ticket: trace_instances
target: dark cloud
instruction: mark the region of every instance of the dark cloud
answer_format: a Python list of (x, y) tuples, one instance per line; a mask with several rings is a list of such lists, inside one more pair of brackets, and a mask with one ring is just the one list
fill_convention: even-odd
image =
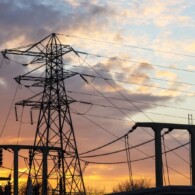
[(47, 5), (39, 4), (38, 1), (13, 1), (9, 0), (7, 1), (1, 1), (0, 4), (0, 21), (1, 27), (4, 29), (1, 31), (0, 38), (0, 42), (1, 44), (18, 38), (19, 37), (23, 35), (29, 37), (29, 33), (33, 40), (36, 37), (37, 40), (37, 35), (41, 35), (45, 34), (48, 30), (46, 29), (49, 28), (53, 23), (55, 26), (56, 20), (60, 19), (60, 16), (57, 11), (53, 10), (53, 9), (48, 7)]
[(1, 45), (9, 41), (16, 39), (22, 35), (28, 40), (36, 41), (40, 39), (40, 37), (44, 37), (49, 34), (53, 32), (58, 32), (63, 31), (83, 29), (87, 31), (97, 28), (100, 30), (102, 26), (105, 26), (107, 22), (106, 16), (110, 16), (113, 12), (106, 7), (103, 7), (89, 3), (81, 3), (80, 6), (75, 7), (70, 4), (60, 0), (58, 1), (53, 1), (49, 0), (44, 2), (38, 0), (32, 1), (20, 0), (16, 1), (12, 0), (0, 1), (0, 23), (1, 27), (0, 38), (0, 43)]

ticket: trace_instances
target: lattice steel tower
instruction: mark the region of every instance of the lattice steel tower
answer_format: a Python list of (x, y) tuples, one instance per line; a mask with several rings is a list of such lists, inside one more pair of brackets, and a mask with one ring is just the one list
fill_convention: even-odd
[[(77, 54), (71, 46), (67, 45), (62, 45), (57, 35), (53, 33), (42, 40), (34, 44), (13, 49), (4, 50), (2, 53), (7, 59), (9, 55), (15, 55), (24, 56), (30, 58), (30, 64), (34, 64), (36, 68), (21, 76), (16, 77), (15, 79), (18, 83), (28, 87), (39, 87), (44, 89), (40, 92), (25, 100), (16, 103), (16, 105), (29, 106), (31, 110), (38, 110), (38, 118), (34, 142), (34, 146), (57, 147), (62, 148), (57, 152), (52, 152), (50, 151), (42, 153), (37, 150), (30, 151), (29, 158), (29, 178), (28, 185), (37, 186), (33, 188), (33, 193), (35, 194), (42, 189), (42, 195), (44, 192), (44, 195), (48, 193), (48, 188), (53, 188), (53, 194), (58, 194), (62, 195), (67, 194), (85, 194), (85, 189), (77, 147), (73, 125), (71, 117), (69, 105), (75, 101), (75, 100), (67, 96), (65, 84), (65, 80), (76, 75), (77, 73), (70, 71), (64, 69), (63, 60), (63, 56), (72, 52), (76, 55)], [(41, 76), (32, 75), (33, 72), (40, 67), (45, 67), (45, 72), (43, 72)], [(43, 161), (39, 156), (43, 153)]]

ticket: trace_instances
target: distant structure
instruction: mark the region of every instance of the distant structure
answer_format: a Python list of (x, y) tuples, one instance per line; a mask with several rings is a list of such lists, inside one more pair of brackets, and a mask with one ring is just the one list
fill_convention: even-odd
[(164, 133), (168, 133), (174, 130), (179, 130), (179, 131), (183, 130), (187, 130), (190, 136), (191, 150), (189, 151), (191, 151), (190, 155), (191, 163), (189, 163), (193, 166), (190, 166), (192, 175), (192, 186), (195, 186), (195, 125), (180, 124), (166, 123), (157, 123), (153, 122), (143, 123), (140, 122), (135, 124), (136, 127), (147, 127), (151, 128), (154, 132), (155, 142), (155, 163), (156, 183), (156, 187), (162, 187), (163, 185), (163, 177), (162, 158), (162, 154), (161, 131), (164, 129), (168, 129), (168, 131)]
[(125, 192), (109, 194), (112, 195), (173, 195), (177, 194), (188, 195), (194, 195), (195, 193), (195, 187), (193, 186), (162, 186), (164, 187), (153, 188), (138, 190), (133, 191), (129, 192)]
[[(195, 125), (180, 124), (166, 123), (144, 122), (139, 122), (135, 124), (134, 129), (138, 127), (145, 127), (150, 128), (154, 131), (155, 147), (155, 164), (156, 184), (156, 188), (142, 189), (129, 192), (113, 193), (113, 195), (150, 195), (157, 194), (155, 195), (174, 194), (195, 194)], [(164, 186), (163, 183), (163, 173), (162, 152), (162, 147), (161, 138), (162, 136), (161, 131), (164, 129), (169, 129), (165, 133), (165, 134), (170, 132), (174, 130), (187, 130), (189, 134), (191, 146), (190, 154), (191, 164), (190, 162), (191, 176), (192, 174), (191, 185), (193, 186)]]
[[(52, 194), (58, 194), (62, 195), (69, 194), (86, 194), (78, 152), (69, 105), (75, 101), (71, 98), (67, 96), (66, 91), (65, 80), (76, 75), (77, 73), (65, 70), (63, 67), (63, 56), (71, 52), (77, 55), (73, 48), (68, 45), (62, 45), (55, 32), (37, 43), (26, 46), (13, 49), (7, 49), (1, 52), (5, 58), (9, 59), (9, 55), (23, 56), (30, 59), (30, 64), (35, 66), (34, 70), (30, 71), (23, 75), (15, 78), (16, 82), (27, 87), (42, 88), (41, 92), (27, 99), (16, 103), (16, 106), (29, 106), (32, 112), (34, 109), (39, 111), (34, 144), (33, 146), (0, 146), (2, 148), (11, 148), (14, 152), (14, 195), (18, 195), (18, 175), (17, 171), (18, 165), (18, 150), (25, 149), (29, 149), (29, 169), (27, 194), (37, 194), (48, 195), (48, 189), (51, 189), (51, 183), (56, 186), (52, 190)], [(32, 75), (39, 67), (45, 67), (45, 72), (40, 76)], [(33, 124), (33, 119), (31, 114), (31, 120)], [(16, 111), (16, 119), (17, 117), (17, 109)], [(23, 64), (26, 66), (29, 64)], [(41, 64), (41, 66), (36, 67)]]

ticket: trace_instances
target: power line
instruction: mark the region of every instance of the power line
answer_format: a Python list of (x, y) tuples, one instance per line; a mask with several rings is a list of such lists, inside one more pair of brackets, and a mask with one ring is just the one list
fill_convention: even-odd
[[(168, 151), (173, 152), (173, 154), (177, 156), (179, 158), (184, 162), (189, 165), (190, 163), (181, 156), (175, 152), (175, 151), (171, 149), (166, 145), (166, 149), (167, 147)], [(188, 141), (188, 143), (181, 145), (183, 147), (187, 147), (185, 146), (189, 144), (189, 143)], [(179, 147), (175, 147), (177, 148), (180, 148), (180, 146)], [(163, 152), (162, 154), (164, 154)], [(166, 152), (167, 154), (167, 151)]]
[[(101, 92), (90, 83), (81, 75), (84, 81), (89, 85), (97, 92), (104, 98), (112, 105), (118, 110), (126, 116), (126, 113), (123, 112), (122, 109), (119, 108), (111, 101), (105, 96), (103, 96), (105, 95)], [(130, 119), (134, 122), (131, 118)]]
[[(99, 157), (115, 154), (120, 153), (125, 151), (126, 149), (123, 149), (117, 150), (110, 152), (99, 154), (84, 156), (82, 156), (84, 154), (86, 154), (100, 149), (104, 147), (104, 145), (101, 147), (99, 147), (84, 153), (79, 154), (81, 155), (81, 159), (82, 158), (90, 158)], [(168, 150), (161, 153), (166, 155), (167, 153), (172, 152), (179, 158), (189, 165), (189, 162), (188, 162), (174, 151), (182, 147), (184, 147), (190, 143), (188, 142), (172, 149), (166, 146), (166, 148), (168, 148)], [(137, 149), (137, 147), (139, 147), (143, 145), (147, 144), (155, 140), (153, 139), (146, 141), (136, 145), (134, 145), (128, 148), (127, 149)], [(153, 154), (152, 157), (155, 157)], [(148, 154), (147, 156), (149, 156)]]
[[(169, 133), (168, 134), (169, 136), (174, 139), (177, 143), (181, 145), (182, 143), (179, 141)], [(185, 145), (184, 148), (188, 151), (190, 151), (189, 148), (188, 149)]]
[[(131, 102), (129, 102), (137, 108), (137, 109), (141, 111), (143, 115), (147, 117), (151, 122), (153, 120), (145, 113), (141, 110), (134, 104)], [(127, 99), (125, 96), (112, 85), (108, 82), (107, 82), (112, 88), (124, 98)], [(94, 88), (92, 89), (96, 89), (96, 91), (102, 95), (104, 98), (105, 96), (104, 95), (92, 85), (91, 84), (90, 82), (90, 84), (86, 81), (88, 84)], [(170, 135), (177, 143), (181, 144), (181, 142), (176, 139), (176, 138), (171, 135)], [(127, 113), (122, 112), (122, 110), (117, 107), (116, 107), (119, 111), (125, 114), (125, 116), (126, 116), (129, 118), (128, 114), (127, 116), (126, 114)], [(147, 133), (152, 136), (147, 130), (143, 128), (143, 130)], [(110, 100), (109, 102), (113, 105), (113, 104)], [(131, 120), (134, 122), (132, 119)], [(114, 106), (116, 106), (115, 104)]]
[[(125, 119), (114, 118), (103, 116), (86, 114), (86, 115), (100, 118), (107, 118), (111, 119), (120, 120), (129, 121)], [(178, 118), (182, 118), (186, 119), (185, 117), (181, 117), (169, 115), (154, 113), (153, 112), (152, 114), (154, 114), (156, 114), (164, 116), (169, 116)], [(114, 108), (116, 107), (101, 105), (99, 104), (95, 104), (91, 103), (91, 104), (100, 106), (105, 107), (109, 107)], [(177, 143), (181, 144), (181, 142), (176, 139), (176, 138), (169, 134)], [(180, 158), (186, 162), (185, 159), (184, 159), (180, 156), (176, 154), (174, 155), (176, 155)], [(81, 103), (85, 103), (87, 102), (79, 101)], [(145, 113), (149, 113), (151, 114), (151, 113), (151, 112), (143, 112)], [(190, 150), (189, 149), (185, 147), (186, 150)], [(132, 110), (130, 109), (123, 109), (126, 110)], [(136, 111), (141, 112), (138, 110), (133, 110)], [(119, 108), (122, 109), (124, 108)], [(166, 147), (168, 148), (167, 145)]]
[[(110, 82), (107, 82), (109, 81), (104, 79), (117, 93), (125, 99), (137, 109), (141, 111), (143, 115), (151, 121), (153, 122), (153, 120), (136, 105), (132, 102), (128, 100), (126, 96), (124, 95), (119, 91), (112, 85), (111, 86)], [(102, 96), (106, 99), (113, 105), (121, 112), (126, 116), (129, 118), (129, 116), (124, 112), (120, 109), (107, 98), (105, 98), (107, 97), (102, 94), (104, 93), (102, 93), (90, 83), (80, 74), (80, 75), (87, 84), (88, 84), (94, 89)], [(83, 59), (77, 54), (83, 61), (85, 61), (86, 64), (94, 70), (94, 72), (96, 72), (99, 76), (103, 78), (101, 74), (100, 74), (95, 70), (93, 68), (85, 59)], [(176, 139), (176, 138), (170, 135), (177, 143), (181, 144), (181, 142)], [(143, 128), (144, 131), (153, 137), (147, 130)], [(130, 119), (134, 122), (131, 118)]]
[[(90, 164), (97, 164), (101, 165), (99, 164), (110, 165), (125, 164), (128, 162), (126, 161), (110, 162), (99, 162), (91, 161), (83, 160), (82, 158), (80, 159), (84, 162), (86, 162)], [(150, 157), (149, 155), (146, 157), (133, 160), (131, 160), (131, 164), (132, 163), (145, 160), (152, 159), (154, 160), (155, 155), (151, 155)], [(188, 145), (190, 143), (188, 142), (179, 146), (166, 151), (166, 153), (168, 153), (183, 147), (184, 146)], [(190, 179), (189, 177), (185, 175), (180, 172), (169, 166), (169, 169), (179, 174), (188, 179)], [(165, 154), (165, 150), (164, 152), (161, 153), (164, 154)]]
[(163, 145), (165, 157), (166, 173), (167, 171), (168, 184), (170, 185), (169, 171), (168, 164), (167, 156), (165, 144), (164, 134), (162, 137), (163, 141)]
[(142, 64), (144, 63), (149, 64), (153, 66), (162, 68), (175, 70), (179, 71), (190, 72), (192, 73), (195, 72), (194, 70), (185, 69), (174, 67), (169, 66), (169, 67), (167, 66), (156, 64), (144, 62), (131, 60), (119, 58), (117, 57), (111, 57), (102, 55), (86, 53), (82, 53), (86, 55), (91, 55), (91, 56), (104, 58), (108, 59), (112, 59), (112, 60), (114, 59), (118, 61), (129, 62), (137, 64)]
[[(123, 137), (127, 134), (124, 135), (122, 136), (113, 141), (103, 145), (103, 146), (98, 147), (94, 149), (90, 150), (86, 152), (80, 153), (80, 155), (81, 155), (93, 152), (94, 151), (98, 150), (111, 144), (114, 143), (119, 140), (123, 138), (125, 138)], [(115, 151), (107, 153), (100, 154), (96, 155), (86, 156), (86, 158), (101, 156), (113, 154), (118, 153), (123, 151), (125, 150), (119, 150)], [(186, 163), (189, 164), (189, 162), (188, 162), (174, 151), (175, 150), (170, 149), (167, 145), (166, 148), (168, 148), (168, 150), (173, 152), (175, 155)], [(143, 143), (143, 145), (148, 143), (154, 140), (153, 138), (152, 140), (151, 140), (141, 143), (141, 146)], [(136, 126), (133, 126), (131, 130), (128, 131), (130, 132), (126, 133), (128, 134), (133, 131), (134, 131), (134, 130)], [(181, 145), (183, 147), (184, 147), (188, 144), (190, 143), (188, 142), (187, 144)], [(130, 149), (137, 148), (133, 146), (130, 146), (132, 147), (128, 149)], [(180, 148), (180, 146), (179, 147), (176, 147), (176, 149)], [(138, 147), (140, 144), (137, 145), (137, 146)], [(100, 126), (99, 126), (99, 127), (103, 128)]]
[[(83, 104), (87, 104), (93, 106), (97, 106), (105, 108), (112, 108), (116, 109), (115, 107), (107, 105), (94, 103), (92, 102), (85, 102), (81, 100), (77, 100), (75, 101)], [(144, 111), (145, 113), (157, 115), (162, 116), (172, 117), (176, 118), (187, 119), (189, 118), (185, 117), (173, 115), (164, 114), (153, 112)], [(85, 112), (86, 113), (78, 113), (78, 115), (81, 114), (90, 116), (99, 117), (103, 117), (112, 119), (121, 120), (128, 121), (125, 119), (121, 119), (115, 118), (104, 116), (94, 115), (90, 115)], [(126, 110), (128, 111), (130, 111), (141, 112), (138, 110), (127, 108), (120, 107), (120, 109)]]
[[(88, 161), (81, 159), (81, 161), (86, 162), (90, 164), (103, 165), (114, 165), (125, 164), (128, 162), (126, 161), (111, 162), (100, 162)], [(182, 173), (171, 167), (169, 167), (169, 169), (175, 172), (189, 180), (190, 180), (190, 178)], [(149, 157), (144, 158), (137, 160), (132, 160), (131, 163), (140, 161), (141, 160), (146, 160), (151, 158), (151, 156)], [(152, 159), (154, 160), (154, 155)]]
[(128, 122), (131, 120), (127, 119), (119, 118), (111, 117), (103, 116), (92, 114), (88, 114), (77, 112), (72, 112), (73, 114), (80, 115), (91, 116), (92, 117), (101, 118), (115, 120), (124, 121), (128, 121)]
[[(93, 150), (86, 152), (80, 154), (81, 156), (81, 158), (91, 158), (105, 156), (114, 154), (122, 152), (124, 152), (126, 149), (123, 149), (117, 150), (110, 152), (99, 154), (92, 155), (86, 156), (82, 156), (84, 154), (85, 154), (95, 151), (104, 147), (105, 146), (101, 146), (101, 147), (93, 149)], [(128, 148), (126, 148), (131, 150), (134, 149), (136, 149), (138, 147), (142, 146), (151, 142), (155, 140), (153, 139), (151, 139), (149, 140), (136, 145), (131, 146)], [(181, 148), (189, 144), (189, 142), (186, 143), (181, 145), (177, 147), (170, 149), (166, 151), (162, 152), (162, 154), (169, 153)], [(153, 156), (150, 156), (150, 158), (155, 157), (155, 155), (151, 155)], [(138, 161), (137, 159), (136, 161)], [(149, 158), (149, 155), (148, 156)]]
[[(126, 96), (116, 89), (116, 87), (115, 87), (108, 82), (109, 81), (104, 79), (106, 82), (107, 83), (121, 96), (125, 99), (137, 109), (141, 111), (143, 115), (151, 121), (153, 122), (153, 120), (136, 105), (131, 101), (129, 100), (128, 99)], [(81, 75), (79, 76), (82, 76), (82, 77), (86, 83), (93, 87), (93, 89), (94, 89), (101, 95), (105, 98), (113, 105), (113, 104), (110, 100), (105, 97), (107, 96), (105, 96), (90, 83)], [(77, 52), (76, 54), (84, 61), (85, 61), (86, 64), (94, 70), (94, 72), (96, 72), (99, 76), (103, 78), (101, 74), (100, 74), (94, 69), (93, 68), (84, 58), (83, 60)], [(170, 135), (177, 143), (181, 144), (181, 142), (176, 139), (176, 138), (171, 135)], [(126, 115), (127, 114), (121, 111), (123, 110), (117, 109), (121, 112), (125, 114), (125, 116), (127, 116), (129, 119), (129, 116), (128, 115)], [(144, 131), (153, 137), (147, 130), (143, 128)], [(114, 106), (116, 106), (115, 103)], [(186, 147), (185, 149), (187, 149), (189, 151)], [(131, 120), (134, 122), (132, 119)]]
[[(123, 111), (123, 110), (117, 107), (116, 104), (115, 104), (111, 101), (101, 92), (90, 83), (80, 74), (80, 75), (87, 84), (89, 85), (103, 97), (118, 110), (122, 113), (132, 121), (135, 123), (135, 121), (131, 118), (124, 112)], [(84, 61), (85, 61), (86, 64), (93, 69), (95, 73), (96, 73), (101, 77), (103, 78), (101, 74), (100, 74), (94, 69), (93, 68), (86, 60), (81, 58), (79, 55), (80, 54), (76, 54)], [(126, 97), (120, 92), (113, 87), (108, 81), (104, 79), (112, 88), (124, 98), (126, 99)], [(137, 109), (141, 111), (134, 103), (129, 100), (127, 101)], [(149, 117), (146, 115), (145, 114), (143, 111), (142, 114), (151, 120), (150, 117)], [(152, 136), (148, 131), (143, 128), (143, 130), (147, 133)]]
[(17, 139), (17, 144), (18, 146), (20, 134), (22, 126), (23, 115), (24, 109), (24, 105), (22, 108), (21, 118), (18, 132)]
[(115, 46), (119, 46), (131, 48), (145, 50), (152, 52), (157, 52), (169, 54), (174, 55), (189, 57), (193, 57), (194, 58), (195, 56), (193, 55), (178, 53), (169, 51), (165, 51), (161, 50), (148, 48), (144, 47), (141, 47), (133, 45), (127, 44), (123, 44), (107, 41), (103, 41), (89, 38), (76, 36), (72, 35), (59, 34), (57, 35), (67, 36), (65, 37), (70, 37), (74, 38), (81, 39), (89, 41), (92, 41), (100, 43), (113, 45)]
[[(12, 171), (13, 171), (13, 168), (7, 168), (9, 167), (2, 166), (2, 168)], [(26, 173), (26, 169), (24, 172), (18, 171), (19, 173), (29, 175)]]
[(125, 144), (126, 154), (128, 167), (129, 173), (129, 180), (131, 184), (133, 181), (133, 175), (131, 161), (131, 152), (129, 148), (128, 150), (129, 146), (129, 142), (128, 135), (125, 135)]
[(11, 110), (13, 106), (17, 93), (19, 86), (20, 85), (17, 85), (13, 98), (11, 102), (10, 109), (9, 107), (8, 114), (7, 115), (4, 123), (2, 129), (0, 133), (0, 138), (1, 138), (6, 126), (8, 120), (11, 112)]
[[(148, 115), (145, 114), (145, 112), (141, 111), (138, 107), (136, 107), (138, 109), (139, 112), (143, 113), (148, 118), (152, 121), (150, 117), (148, 117)], [(181, 144), (181, 142), (177, 140), (175, 137), (173, 137), (172, 135), (170, 135), (178, 143)], [(91, 115), (91, 116), (95, 116), (95, 117), (101, 117), (101, 116), (97, 116), (97, 115)], [(151, 135), (152, 136), (150, 133), (144, 129), (144, 131)], [(121, 119), (117, 119), (117, 120), (121, 120)], [(114, 87), (112, 86), (117, 91)], [(187, 150), (189, 149), (186, 148)], [(99, 93), (101, 93), (100, 91)], [(118, 107), (116, 109), (118, 109)], [(92, 86), (91, 84), (90, 85)], [(121, 110), (120, 108), (119, 109)], [(121, 94), (121, 93), (119, 92)], [(127, 116), (127, 117), (129, 117)], [(95, 89), (96, 89), (96, 88)], [(123, 94), (122, 94), (123, 95)], [(124, 96), (125, 97), (125, 96)], [(115, 108), (115, 107), (114, 107)], [(104, 117), (105, 118), (105, 117)], [(132, 119), (131, 119), (132, 120)], [(134, 121), (133, 121), (134, 122)]]
[[(108, 133), (116, 138), (120, 138), (113, 133), (100, 125), (87, 117), (84, 115), (78, 115), (81, 116), (86, 119), (92, 123), (96, 126)], [(72, 108), (70, 109), (75, 110), (73, 111), (77, 113), (77, 110)]]
[[(189, 142), (186, 143), (179, 146), (163, 152), (161, 153), (163, 154), (167, 153), (166, 154), (179, 149), (189, 144)], [(156, 155), (149, 155), (146, 157), (137, 159), (130, 161), (133, 162), (137, 162), (145, 160), (152, 158), (156, 157), (154, 156)], [(103, 164), (123, 164), (127, 162), (128, 161), (121, 161), (117, 162), (97, 162), (98, 165), (98, 163)], [(90, 158), (102, 156), (108, 155), (112, 152), (108, 153), (107, 153), (96, 155), (87, 156), (85, 157), (81, 156), (81, 160), (83, 158)], [(153, 140), (149, 140), (146, 142), (138, 144), (139, 145), (132, 146), (128, 148), (127, 149), (134, 149), (138, 147), (144, 145), (142, 144), (146, 144), (152, 141), (154, 141), (154, 138)], [(123, 149), (119, 150), (113, 152), (116, 153), (117, 153), (125, 151), (126, 149)], [(84, 160), (87, 162), (94, 164), (96, 164), (96, 162)]]
[[(100, 76), (100, 78), (104, 79), (116, 92), (120, 94), (120, 97), (121, 95), (124, 99), (129, 100), (127, 101), (131, 104), (145, 116), (150, 120), (152, 121), (152, 119), (141, 110), (140, 110), (138, 106), (133, 103), (133, 102), (126, 98), (126, 96), (125, 96), (119, 91), (111, 84), (110, 85), (109, 79), (106, 79), (94, 69), (93, 68), (88, 62), (85, 61), (87, 60), (84, 60), (78, 55), (81, 59), (87, 63), (87, 65), (91, 67), (94, 71), (95, 72)], [(107, 97), (105, 96), (90, 83), (82, 76), (82, 77), (86, 83), (93, 87), (93, 89), (94, 89), (99, 93), (105, 98)], [(123, 114), (127, 115), (126, 114), (126, 113), (123, 112)], [(109, 101), (112, 105), (113, 103)], [(117, 108), (120, 112), (121, 110)], [(114, 105), (115, 107), (117, 106), (115, 105)], [(146, 129), (145, 131), (147, 132)]]
[[(107, 98), (106, 98), (107, 97), (102, 94), (104, 93), (102, 93), (90, 83), (90, 85), (88, 82), (89, 85), (99, 93), (105, 98), (113, 105), (114, 105), (114, 107), (118, 110), (125, 116), (131, 120), (131, 121), (135, 123), (135, 121), (131, 118), (121, 109), (117, 106), (111, 101)], [(136, 105), (129, 101), (127, 101), (135, 107), (135, 108), (139, 110), (139, 109)], [(146, 129), (142, 128), (144, 131), (150, 135), (151, 135)], [(140, 110), (141, 113), (145, 115), (143, 112), (143, 111)], [(108, 84), (112, 87), (112, 86), (109, 82)], [(120, 94), (120, 92), (116, 91), (117, 92)]]
[[(130, 101), (142, 104), (147, 104), (157, 106), (170, 108), (182, 110), (191, 111), (195, 111), (194, 109), (184, 108), (178, 107), (167, 105), (158, 104), (146, 102), (139, 101), (133, 100)], [(84, 92), (73, 91), (67, 90), (67, 92), (77, 94), (85, 95), (95, 97), (99, 97), (104, 98), (101, 96), (96, 94), (92, 94)], [(105, 96), (110, 99), (122, 101), (127, 101), (127, 102), (129, 101), (121, 98), (116, 98), (108, 96)]]
[[(118, 153), (124, 151), (124, 148), (123, 150), (119, 150), (108, 153), (101, 154), (88, 156), (83, 157), (83, 158), (87, 158), (94, 157), (102, 156)], [(186, 160), (181, 157), (176, 153), (175, 154), (174, 149), (170, 150), (170, 148), (166, 146), (169, 150), (168, 152), (171, 151), (173, 151), (174, 154), (182, 160), (184, 161), (188, 164), (190, 163), (186, 162)], [(104, 147), (100, 147), (96, 148), (90, 151), (83, 153), (82, 153), (79, 155), (85, 154), (90, 152), (95, 151), (101, 148), (102, 148)], [(152, 140), (150, 140), (146, 142), (139, 144), (142, 145), (143, 145), (150, 142), (154, 140), (153, 138)], [(132, 149), (135, 147), (133, 146), (130, 148), (128, 149)], [(184, 146), (185, 148), (185, 145), (181, 145), (182, 147)], [(105, 145), (109, 145), (111, 144), (107, 144)], [(178, 147), (175, 149), (179, 148), (181, 147)], [(135, 148), (137, 149), (136, 146)], [(176, 141), (178, 141), (177, 139)], [(189, 144), (188, 142), (187, 144)]]
[[(127, 147), (124, 149), (114, 151), (106, 153), (99, 154), (86, 156), (81, 156), (81, 158), (92, 158), (97, 157), (110, 155), (126, 151), (127, 150), (135, 149), (136, 148), (142, 146), (151, 142), (155, 140), (153, 139), (151, 139), (149, 140), (136, 145), (130, 146), (132, 147)], [(128, 134), (126, 134), (122, 137), (124, 137)], [(97, 150), (99, 149), (95, 149), (93, 151)], [(82, 153), (85, 154), (87, 153)], [(80, 155), (82, 155), (81, 153)]]
[(108, 78), (101, 76), (103, 77), (100, 77), (92, 75), (82, 74), (84, 76), (97, 78), (102, 79), (106, 81), (114, 81), (127, 84), (128, 83), (130, 84), (142, 86), (152, 88), (165, 89), (163, 90), (173, 91), (186, 93), (190, 94), (195, 95), (195, 93), (193, 92), (181, 90), (176, 89), (172, 88), (169, 88), (157, 86), (146, 84), (137, 83), (128, 81), (125, 81), (117, 79)]
[[(150, 121), (154, 122), (153, 121), (146, 113), (141, 110), (145, 117), (146, 116)], [(177, 143), (181, 144), (183, 144), (174, 137), (173, 136), (169, 134), (169, 136), (173, 137), (171, 138), (174, 139)], [(120, 91), (119, 93), (122, 95), (123, 95)], [(116, 91), (118, 92), (117, 88)], [(113, 88), (115, 89), (114, 86)], [(189, 151), (188, 148), (187, 150)], [(137, 106), (136, 108), (138, 108)], [(124, 95), (124, 97), (125, 97), (125, 96)], [(186, 149), (186, 148), (185, 147), (185, 149)]]
[[(119, 110), (121, 109), (119, 108), (114, 104), (116, 109), (120, 109)], [(146, 113), (144, 112), (138, 108), (140, 112)], [(129, 148), (128, 146), (126, 149)], [(110, 85), (112, 86), (111, 83)], [(86, 114), (81, 114), (84, 115)], [(108, 81), (107, 83), (109, 83)], [(100, 78), (100, 77), (99, 76), (99, 78)], [(105, 78), (104, 79), (105, 81)], [(123, 95), (123, 94), (122, 93), (122, 95)], [(103, 97), (104, 97), (104, 96), (103, 95)], [(125, 97), (125, 96), (124, 95), (124, 97)], [(128, 101), (129, 103), (129, 100)], [(130, 101), (130, 103), (131, 103), (131, 102)], [(133, 104), (132, 103), (132, 105), (133, 105)], [(87, 112), (88, 112), (88, 111), (87, 110)], [(130, 160), (129, 159), (129, 161), (130, 161)]]
[[(151, 77), (147, 77), (142, 75), (136, 74), (131, 74), (125, 73), (114, 71), (109, 71), (104, 69), (94, 68), (96, 70), (102, 72), (113, 74), (126, 75), (126, 76), (137, 77), (148, 79), (156, 80), (160, 81), (169, 82), (180, 84), (190, 85), (191, 86), (195, 86), (195, 84), (193, 83), (189, 83), (178, 81), (176, 81), (165, 79)], [(72, 65), (66, 64), (64, 65), (69, 66), (74, 68), (78, 68), (91, 70), (91, 68), (86, 66), (82, 66)]]
[[(83, 115), (79, 115), (81, 116), (89, 121), (95, 125), (100, 128), (114, 137), (118, 139), (121, 138), (119, 137), (105, 128), (95, 122), (87, 117)], [(140, 149), (139, 148), (135, 148), (136, 150), (143, 154), (147, 156), (149, 156), (149, 155)], [(84, 154), (91, 152), (92, 151), (88, 151), (86, 152), (81, 153)], [(76, 110), (72, 108), (76, 113), (77, 111)], [(96, 149), (97, 148), (93, 149), (95, 152)]]
[[(91, 150), (78, 154), (80, 155), (87, 154), (95, 151), (101, 149), (110, 145), (124, 138), (125, 135), (124, 135), (120, 137), (119, 137), (116, 139), (108, 143), (103, 145)], [(132, 129), (127, 132), (130, 133), (133, 128)]]

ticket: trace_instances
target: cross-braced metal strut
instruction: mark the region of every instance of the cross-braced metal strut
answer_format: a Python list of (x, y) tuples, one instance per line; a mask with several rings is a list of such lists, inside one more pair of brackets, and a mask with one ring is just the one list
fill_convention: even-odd
[[(14, 79), (19, 83), (29, 87), (42, 87), (43, 91), (34, 95), (33, 97), (27, 99), (16, 103), (16, 105), (29, 106), (33, 109), (39, 110), (38, 118), (34, 142), (34, 146), (59, 147), (62, 149), (56, 153), (44, 150), (43, 156), (43, 160), (39, 158), (40, 152), (32, 149), (29, 165), (29, 181), (33, 183), (34, 187), (34, 194), (35, 194), (41, 191), (45, 195), (48, 193), (48, 189), (52, 189), (54, 194), (85, 194), (85, 188), (78, 153), (75, 135), (70, 111), (69, 104), (74, 102), (74, 99), (67, 96), (65, 84), (65, 80), (77, 74), (77, 73), (65, 70), (63, 67), (63, 56), (68, 53), (72, 52), (76, 54), (73, 48), (68, 45), (62, 45), (56, 34), (53, 33), (37, 43), (23, 47), (14, 49), (4, 50), (2, 53), (7, 59), (10, 54), (21, 56), (30, 57), (31, 59), (30, 64), (42, 64), (45, 68), (44, 76), (39, 77), (31, 74), (32, 71)], [(43, 170), (43, 163), (47, 164)]]

